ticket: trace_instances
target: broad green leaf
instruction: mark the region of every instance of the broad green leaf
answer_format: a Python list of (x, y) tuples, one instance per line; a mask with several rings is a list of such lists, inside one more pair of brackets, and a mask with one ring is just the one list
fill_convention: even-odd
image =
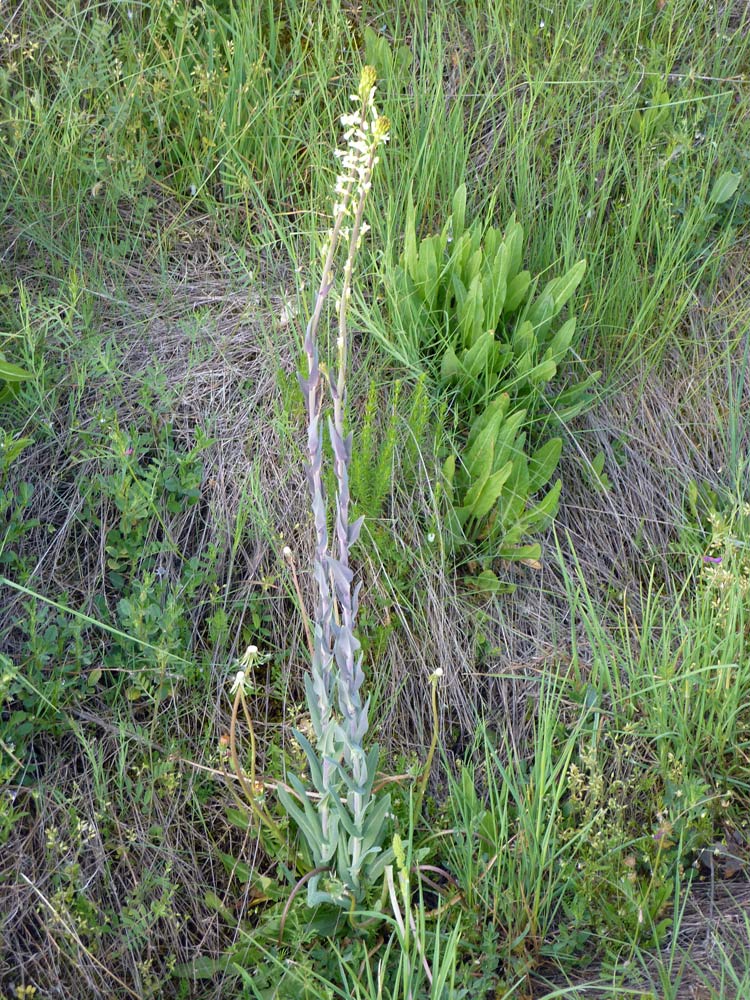
[(446, 383), (454, 381), (461, 373), (461, 365), (452, 346), (449, 345), (446, 349), (442, 359), (441, 365), (440, 376), (441, 382)]
[(431, 237), (422, 241), (419, 257), (419, 273), (425, 304), (430, 311), (434, 308), (439, 288), (438, 279), (441, 263), (438, 258), (438, 237)]
[(527, 533), (534, 533), (544, 529), (553, 521), (558, 512), (562, 481), (558, 479), (555, 484), (542, 499), (528, 511), (524, 519), (524, 528)]
[(494, 450), (496, 431), (493, 427), (488, 427), (479, 436), (464, 460), (464, 468), (466, 480), (470, 486), (476, 482), (486, 480), (492, 472)]
[(464, 281), (471, 285), (476, 277), (481, 280), (482, 274), (482, 265), (484, 256), (481, 248), (477, 248), (471, 255), (465, 268)]
[(467, 516), (473, 516), (473, 512), (474, 504), (489, 481), (490, 474), (486, 474), (488, 475), (473, 477), (470, 481), (466, 490), (461, 498), (461, 508), (467, 510)]
[(531, 276), (529, 271), (522, 271), (509, 280), (503, 309), (503, 314), (507, 315), (517, 310), (524, 301), (531, 283)]
[(559, 461), (562, 449), (562, 439), (558, 437), (552, 439), (539, 448), (530, 458), (528, 462), (528, 469), (529, 475), (528, 486), (529, 494), (532, 495), (545, 486), (552, 476)]
[(493, 458), (495, 454), (495, 445), (505, 420), (505, 407), (494, 407), (488, 420), (484, 422), (481, 430), (472, 443), (465, 456), (464, 463), (467, 473), (471, 481), (489, 476), (493, 470)]
[(526, 351), (515, 357), (515, 370), (517, 377), (525, 382), (530, 374), (534, 370), (535, 359), (530, 351)]
[(219, 855), (227, 873), (237, 878), (239, 882), (246, 884), (251, 880), (253, 873), (252, 869), (247, 863), (242, 861), (227, 853), (219, 851)]
[(525, 531), (525, 526), (517, 520), (508, 526), (507, 522), (501, 522), (504, 530), (501, 540), (503, 547), (508, 548), (517, 548), (521, 543), (522, 537)]
[(474, 225), (469, 231), (471, 241), (472, 253), (476, 253), (481, 248), (482, 242), (482, 230), (480, 226)]
[(605, 462), (605, 455), (603, 451), (599, 451), (591, 461), (591, 476), (595, 488), (600, 492), (608, 492), (612, 487), (612, 481), (604, 470)]
[(459, 322), (461, 334), (461, 342), (467, 350), (472, 347), (483, 332), (484, 314), (481, 279), (477, 275), (471, 282), (466, 298), (459, 308)]
[(522, 455), (525, 438), (525, 434), (519, 434), (519, 430), (526, 418), (527, 411), (522, 409), (513, 413), (505, 419), (503, 425), (498, 431), (495, 439), (493, 472), (507, 461), (514, 461)]
[(472, 539), (475, 534), (471, 531), (464, 530), (471, 519), (471, 508), (467, 506), (454, 507), (452, 513), (456, 521), (463, 531), (461, 538), (464, 541), (468, 539)]
[(465, 226), (466, 199), (467, 193), (466, 185), (462, 184), (457, 189), (454, 195), (452, 209), (452, 234), (454, 240), (458, 240), (463, 234)]
[(528, 373), (529, 382), (533, 385), (538, 386), (543, 383), (548, 382), (555, 376), (557, 370), (557, 366), (554, 360), (548, 359), (540, 362), (531, 369)]
[(501, 515), (503, 528), (506, 532), (511, 530), (524, 513), (529, 495), (528, 483), (529, 479), (528, 466), (525, 457), (519, 455), (517, 461), (514, 462), (512, 473), (503, 490), (501, 500)]
[(483, 242), (485, 255), (485, 261), (492, 269), (492, 263), (495, 259), (502, 243), (502, 235), (500, 230), (491, 226), (485, 233)]
[(393, 53), (387, 39), (368, 26), (364, 30), (365, 58), (366, 63), (375, 67), (378, 77), (382, 79), (389, 79), (393, 70)]
[(576, 317), (572, 317), (562, 325), (553, 338), (546, 350), (543, 360), (552, 360), (558, 365), (569, 348), (576, 329)]
[(494, 354), (492, 367), (492, 371), (495, 375), (499, 375), (504, 372), (512, 360), (512, 350), (509, 344), (500, 342), (496, 340), (494, 344)]
[(555, 402), (555, 414), (559, 421), (564, 423), (580, 413), (589, 406), (588, 390), (601, 378), (601, 372), (594, 372), (583, 381), (565, 390), (559, 394)]
[(243, 830), (248, 830), (250, 826), (250, 821), (248, 815), (245, 811), (232, 807), (226, 808), (226, 817), (231, 824)]
[(30, 379), (32, 376), (30, 372), (14, 364), (0, 359), (0, 378), (10, 382), (18, 382)]
[(452, 486), (455, 476), (456, 462), (456, 458), (455, 454), (450, 454), (446, 459), (442, 467), (442, 472), (446, 483)]
[(488, 330), (477, 338), (470, 350), (465, 351), (461, 358), (461, 364), (464, 371), (473, 381), (490, 370), (494, 344), (494, 335), (492, 330)]
[(536, 345), (536, 340), (532, 323), (527, 320), (517, 324), (511, 336), (511, 345), (515, 354), (519, 356), (525, 353), (530, 353)]
[(513, 463), (509, 461), (506, 465), (490, 476), (484, 483), (482, 488), (475, 497), (470, 498), (468, 493), (465, 506), (471, 507), (471, 516), (478, 521), (483, 520), (495, 506), (502, 492), (505, 483), (511, 474), (513, 467)]
[(533, 324), (535, 328), (543, 328), (555, 314), (555, 299), (547, 287), (531, 307), (528, 314), (528, 320)]
[(490, 329), (495, 329), (500, 320), (507, 293), (507, 282), (509, 266), (509, 259), (507, 247), (502, 243), (497, 253), (491, 260), (490, 268), (483, 281), (483, 285), (485, 308), (485, 325)]
[(494, 399), (485, 408), (479, 415), (474, 418), (469, 434), (468, 441), (470, 447), (478, 436), (489, 424), (497, 421), (498, 414), (502, 417), (506, 412), (510, 403), (510, 397), (508, 393), (503, 392)]
[(586, 269), (586, 261), (583, 259), (578, 262), (563, 275), (549, 283), (544, 291), (553, 295), (555, 315), (560, 311), (570, 298), (582, 280)]
[(515, 586), (507, 582), (502, 582), (492, 570), (485, 570), (474, 577), (464, 577), (464, 582), (470, 589), (479, 593), (499, 594), (502, 593), (511, 593), (515, 590)]
[(504, 240), (508, 248), (509, 256), (509, 281), (513, 279), (519, 274), (522, 262), (523, 242), (523, 229), (516, 219), (514, 215), (506, 227)]
[(233, 961), (232, 955), (227, 955), (217, 959), (204, 956), (200, 956), (187, 963), (182, 963), (175, 966), (173, 973), (178, 979), (184, 979), (203, 980), (210, 979), (220, 973), (224, 976), (229, 976), (236, 979), (239, 973), (232, 969)]
[(454, 271), (451, 277), (451, 287), (455, 300), (456, 313), (458, 314), (467, 296), (467, 287), (456, 272)]
[(724, 203), (730, 199), (736, 192), (739, 186), (741, 179), (741, 174), (737, 172), (725, 172), (718, 177), (713, 186), (708, 201), (713, 204), (718, 205)]
[(508, 561), (531, 560), (538, 561), (541, 557), (541, 545), (537, 543), (522, 545), (501, 545), (497, 551), (498, 558)]
[(393, 70), (397, 79), (401, 79), (412, 64), (413, 58), (411, 50), (404, 45), (399, 45), (393, 54)]
[(451, 258), (452, 268), (454, 275), (460, 276), (464, 283), (468, 285), (468, 280), (466, 274), (468, 267), (468, 262), (474, 251), (471, 231), (466, 231), (457, 242), (455, 242), (452, 249)]
[(23, 451), (27, 447), (34, 442), (29, 438), (20, 438), (14, 440), (6, 441), (0, 449), (0, 466), (8, 467)]

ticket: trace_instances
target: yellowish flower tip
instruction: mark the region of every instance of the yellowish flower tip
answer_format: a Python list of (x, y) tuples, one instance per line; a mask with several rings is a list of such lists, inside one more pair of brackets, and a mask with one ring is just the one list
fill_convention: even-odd
[(392, 843), (392, 847), (397, 867), (401, 871), (405, 870), (406, 866), (406, 861), (403, 843), (398, 833), (395, 832)]
[(385, 116), (379, 116), (375, 122), (373, 128), (373, 133), (377, 141), (381, 142), (386, 140), (389, 134), (391, 125), (390, 120)]
[(358, 95), (361, 103), (365, 105), (369, 103), (372, 90), (376, 84), (377, 76), (375, 68), (370, 65), (365, 65), (362, 70), (358, 90)]

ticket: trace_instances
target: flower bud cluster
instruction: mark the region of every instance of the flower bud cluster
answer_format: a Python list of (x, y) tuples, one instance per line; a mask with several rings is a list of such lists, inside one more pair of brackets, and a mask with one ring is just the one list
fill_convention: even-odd
[[(340, 163), (341, 170), (336, 179), (333, 212), (334, 219), (344, 216), (353, 216), (363, 196), (370, 191), (373, 170), (379, 161), (376, 150), (389, 139), (390, 121), (378, 112), (375, 102), (375, 70), (367, 65), (363, 70), (357, 94), (350, 95), (350, 99), (358, 105), (357, 111), (341, 116), (341, 123), (345, 129), (343, 137), (345, 144), (344, 149), (338, 149), (334, 152)], [(364, 221), (358, 229), (357, 249), (361, 239), (370, 228)], [(351, 227), (343, 226), (340, 231), (341, 238), (348, 240), (351, 234)]]

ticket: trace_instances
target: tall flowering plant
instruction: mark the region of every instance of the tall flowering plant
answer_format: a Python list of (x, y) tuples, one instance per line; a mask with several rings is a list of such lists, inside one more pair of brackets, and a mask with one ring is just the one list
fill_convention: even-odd
[[(331, 903), (348, 908), (363, 898), (367, 888), (382, 874), (390, 854), (383, 850), (390, 796), (373, 792), (379, 747), (365, 748), (369, 703), (362, 695), (362, 654), (356, 632), (359, 585), (354, 585), (349, 555), (359, 536), (362, 520), (349, 521), (349, 472), (353, 436), (345, 431), (348, 349), (346, 317), (356, 255), (365, 232), (364, 210), (380, 147), (388, 140), (389, 122), (375, 107), (375, 70), (365, 66), (357, 92), (351, 98), (358, 108), (343, 118), (345, 148), (335, 151), (342, 167), (336, 181), (333, 223), (324, 250), (322, 277), (304, 339), (307, 375), (298, 377), (306, 404), (307, 424), (306, 467), (316, 539), (313, 573), (317, 589), (317, 603), (313, 619), (311, 668), (305, 680), (307, 704), (312, 724), (312, 741), (296, 730), (295, 735), (308, 761), (310, 789), (296, 775), (289, 776), (290, 790), (279, 788), (280, 801), (308, 844), (314, 867), (306, 877), (309, 904)], [(334, 365), (329, 368), (320, 361), (318, 333), (324, 305), (336, 282), (337, 262), (343, 258), (336, 308), (338, 324)], [(323, 482), (323, 423), (327, 423), (332, 450), (336, 493), (330, 510)]]

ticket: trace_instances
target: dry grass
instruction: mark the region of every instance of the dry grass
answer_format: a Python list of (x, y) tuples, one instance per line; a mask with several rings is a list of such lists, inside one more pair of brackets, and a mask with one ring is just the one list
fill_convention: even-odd
[[(196, 948), (216, 950), (223, 938), (217, 921), (194, 891), (197, 885), (222, 893), (227, 877), (218, 867), (212, 845), (229, 847), (222, 819), (214, 830), (205, 825), (200, 833), (184, 822), (187, 816), (197, 817), (190, 771), (185, 771), (169, 793), (155, 794), (148, 805), (120, 800), (113, 788), (92, 785), (130, 756), (130, 749), (99, 725), (89, 725), (85, 748), (76, 737), (37, 744), (37, 768), (41, 779), (34, 792), (19, 791), (18, 802), (26, 813), (3, 850), (3, 950), (0, 959), (0, 982), (8, 989), (22, 981), (36, 986), (40, 996), (57, 996), (64, 982), (67, 997), (158, 996), (151, 979), (161, 982), (166, 959), (189, 960)], [(120, 948), (113, 950), (96, 925), (103, 913), (110, 922), (110, 931), (122, 920), (132, 933), (119, 936)], [(70, 892), (78, 883), (83, 883), (95, 917), (93, 931), (83, 911), (70, 904)], [(219, 818), (206, 810), (204, 823)]]
[[(538, 979), (535, 984), (540, 996), (556, 990), (570, 1000), (612, 1000), (613, 996), (643, 1000), (664, 996), (674, 1000), (744, 1000), (737, 983), (747, 983), (746, 974), (750, 941), (750, 879), (745, 878), (728, 883), (706, 879), (694, 884), (681, 902), (682, 912), (678, 933), (661, 950), (645, 958), (641, 955), (619, 966), (617, 979), (605, 970), (589, 967), (582, 977)], [(734, 976), (727, 970), (734, 969)]]

